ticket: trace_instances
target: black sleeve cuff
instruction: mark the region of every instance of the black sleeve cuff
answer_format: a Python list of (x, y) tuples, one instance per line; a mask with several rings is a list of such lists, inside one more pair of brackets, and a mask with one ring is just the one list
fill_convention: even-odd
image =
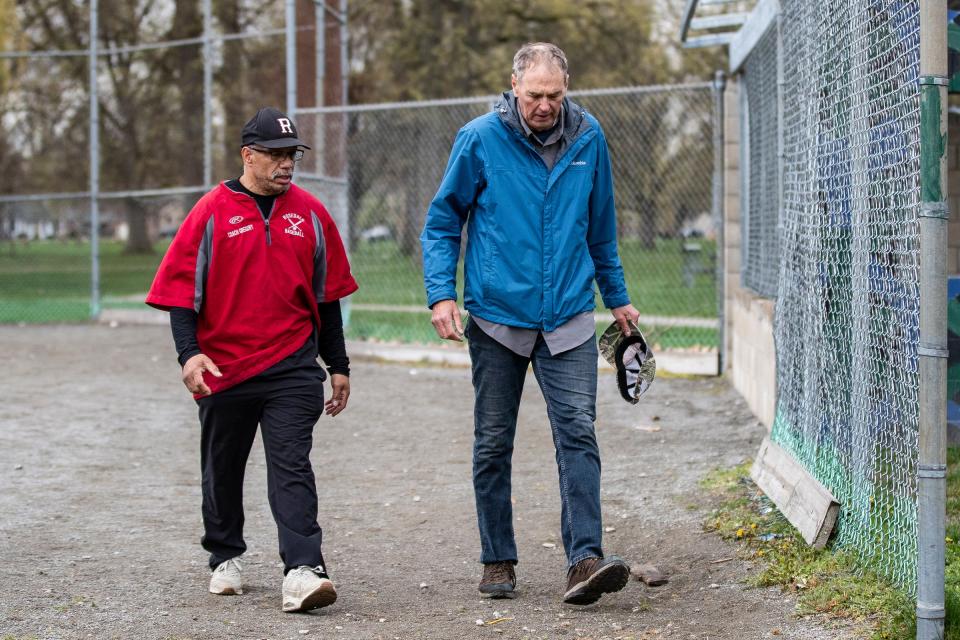
[(198, 314), (192, 309), (177, 307), (172, 307), (169, 312), (171, 328), (178, 357), (181, 367), (192, 357), (202, 352), (198, 344), (196, 336)]
[(191, 358), (203, 352), (198, 349), (195, 350), (189, 350), (183, 353), (178, 355), (178, 361), (181, 367), (185, 366), (186, 362)]
[(331, 374), (350, 375), (349, 362), (346, 352), (341, 310), (339, 300), (327, 303), (319, 303), (318, 308), (321, 324), (317, 340), (318, 354), (327, 366), (327, 371)]

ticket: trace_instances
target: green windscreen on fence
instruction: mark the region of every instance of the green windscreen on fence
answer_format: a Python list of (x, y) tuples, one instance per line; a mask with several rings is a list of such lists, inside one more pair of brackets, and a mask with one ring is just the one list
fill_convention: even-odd
[(778, 405), (772, 438), (794, 454), (841, 502), (837, 543), (856, 552), (911, 593), (916, 585), (918, 405), (919, 231), (915, 216), (919, 201), (919, 20), (916, 2), (782, 0), (779, 26), (782, 69), (782, 202), (775, 332), (777, 359)]

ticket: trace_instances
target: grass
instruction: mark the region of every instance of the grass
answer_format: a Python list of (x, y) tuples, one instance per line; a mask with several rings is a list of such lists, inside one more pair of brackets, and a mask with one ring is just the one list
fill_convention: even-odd
[(960, 640), (960, 447), (952, 447), (947, 449), (947, 464), (948, 468), (946, 514), (945, 584), (946, 640)]
[(698, 240), (702, 251), (690, 261), (690, 283), (684, 276), (684, 261), (688, 259), (683, 251), (684, 241), (676, 239), (658, 239), (652, 249), (644, 248), (638, 240), (625, 240), (621, 242), (619, 248), (630, 298), (642, 314), (712, 318), (717, 316), (716, 279), (712, 264), (716, 249), (714, 241)]
[[(27, 243), (5, 243), (0, 246), (0, 323), (69, 322), (85, 321), (90, 316), (91, 257), (89, 244), (72, 241), (36, 241)], [(109, 306), (110, 298), (142, 294), (148, 289), (167, 244), (159, 242), (154, 255), (128, 255), (123, 252), (123, 243), (103, 240), (100, 245), (101, 290), (105, 306)]]
[[(705, 270), (705, 265), (712, 262), (712, 258), (700, 258), (701, 270), (694, 274), (689, 288), (684, 279), (682, 242), (675, 240), (658, 240), (653, 249), (644, 249), (638, 241), (626, 240), (619, 246), (631, 300), (645, 315), (657, 315), (711, 318), (717, 315), (715, 281), (714, 272)], [(350, 254), (354, 274), (362, 287), (352, 298), (358, 303), (370, 303), (425, 306), (421, 269), (392, 242), (377, 242), (357, 245)], [(711, 256), (714, 250), (712, 243), (702, 242), (704, 255)], [(458, 281), (458, 290), (462, 292), (462, 272)], [(602, 302), (597, 300), (598, 307), (602, 307)]]
[[(430, 314), (413, 312), (391, 312), (387, 313), (364, 310), (351, 309), (349, 323), (346, 333), (347, 339), (370, 340), (385, 342), (401, 342), (421, 344), (434, 344), (449, 343), (438, 338), (430, 322)], [(652, 344), (655, 352), (664, 349), (690, 349), (717, 343), (717, 330), (683, 327), (659, 328), (641, 327)], [(597, 325), (598, 336), (605, 329), (606, 325)]]
[[(27, 243), (5, 243), (0, 246), (0, 298), (5, 302), (9, 300), (34, 301), (41, 299), (89, 299), (91, 272), (89, 244), (71, 241), (36, 241)], [(141, 293), (147, 291), (167, 244), (158, 242), (153, 255), (124, 254), (122, 242), (102, 241), (99, 248), (100, 254), (101, 289), (104, 295), (120, 296)]]
[[(872, 640), (904, 640), (915, 636), (915, 603), (910, 597), (898, 589), (886, 578), (861, 563), (852, 553), (837, 549), (815, 550), (808, 546), (788, 521), (749, 479), (749, 463), (737, 467), (712, 473), (700, 483), (719, 504), (705, 523), (705, 527), (726, 539), (738, 542), (741, 557), (754, 560), (759, 569), (750, 582), (755, 586), (778, 586), (797, 596), (797, 614), (823, 614), (830, 617), (857, 621)], [(948, 607), (945, 639), (960, 640), (960, 630)], [(948, 602), (960, 595), (957, 590), (948, 588)], [(948, 544), (948, 573), (950, 549), (956, 544)], [(954, 488), (960, 496), (960, 481)]]
[(380, 313), (372, 311), (351, 310), (349, 323), (345, 332), (348, 339), (371, 340), (382, 342), (403, 342), (421, 344), (438, 344), (445, 343), (437, 335), (430, 321), (431, 317), (429, 313)]
[[(82, 322), (90, 317), (91, 256), (89, 244), (72, 241), (31, 241), (0, 244), (0, 323)], [(627, 240), (621, 244), (621, 255), (628, 281), (627, 286), (634, 304), (646, 315), (677, 316), (712, 318), (716, 316), (715, 277), (704, 265), (712, 264), (713, 243), (702, 242), (701, 269), (684, 279), (682, 242), (675, 240), (658, 240), (652, 249), (642, 247), (637, 241)], [(362, 288), (351, 297), (352, 303), (425, 307), (421, 268), (393, 242), (361, 243), (350, 252), (353, 272)], [(157, 243), (153, 255), (127, 255), (122, 242), (105, 240), (100, 243), (101, 304), (103, 308), (140, 308), (168, 242)], [(357, 324), (350, 327), (350, 337), (395, 341), (429, 343), (436, 341), (428, 316), (406, 312), (376, 312), (355, 310), (351, 317)], [(677, 327), (650, 328), (650, 341), (660, 348), (716, 347), (716, 329)]]

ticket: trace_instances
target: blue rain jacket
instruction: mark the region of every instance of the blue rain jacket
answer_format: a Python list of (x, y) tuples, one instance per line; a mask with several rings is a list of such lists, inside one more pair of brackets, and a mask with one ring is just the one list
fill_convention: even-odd
[(446, 299), (456, 300), (455, 279), (463, 224), (468, 225), (465, 265), (464, 305), (468, 312), (489, 321), (512, 326), (552, 331), (577, 314), (595, 309), (593, 284), (596, 280), (604, 305), (610, 309), (630, 303), (617, 250), (616, 223), (612, 177), (606, 140), (597, 119), (566, 98), (564, 132), (568, 143), (550, 171), (524, 135), (512, 92), (507, 92), (495, 103), (493, 111), (466, 124), (457, 134), (442, 182), (429, 208), (421, 238), (427, 306)]

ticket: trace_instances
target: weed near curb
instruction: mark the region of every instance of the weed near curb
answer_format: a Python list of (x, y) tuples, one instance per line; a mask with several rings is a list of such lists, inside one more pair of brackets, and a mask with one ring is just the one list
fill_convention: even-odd
[(708, 490), (718, 504), (704, 524), (705, 529), (715, 532), (723, 538), (738, 541), (741, 557), (756, 561), (759, 571), (750, 582), (755, 586), (778, 586), (797, 595), (797, 615), (822, 614), (837, 618), (854, 620), (863, 625), (872, 640), (904, 640), (915, 636), (915, 616), (913, 600), (871, 569), (865, 569), (852, 553), (834, 549), (816, 550), (812, 549), (773, 504), (749, 478), (750, 462), (737, 467), (715, 471), (701, 481), (701, 486)]

